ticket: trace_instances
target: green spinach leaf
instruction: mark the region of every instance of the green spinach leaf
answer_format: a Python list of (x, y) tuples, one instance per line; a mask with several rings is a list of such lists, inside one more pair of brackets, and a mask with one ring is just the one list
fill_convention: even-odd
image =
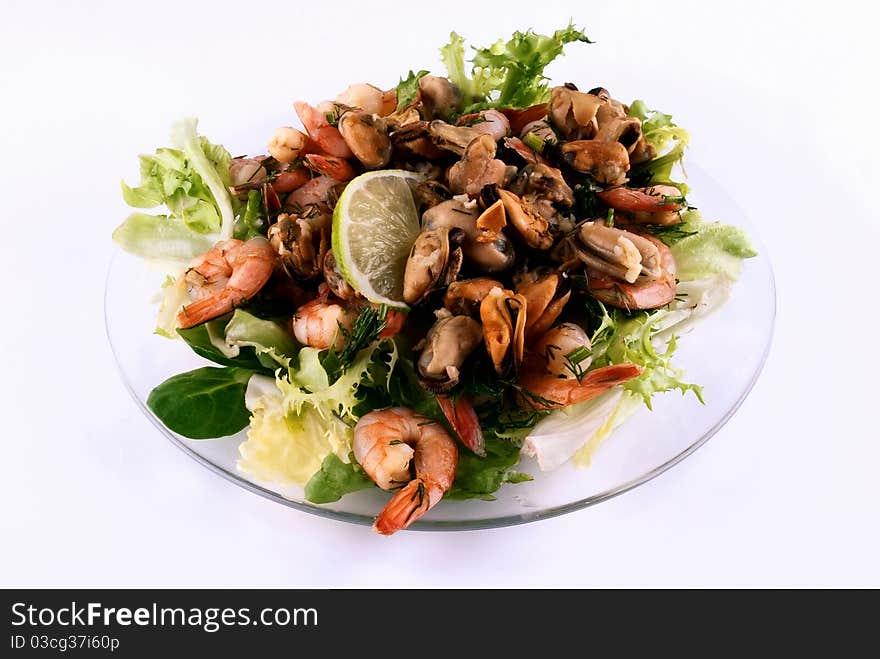
[(448, 499), (463, 499), (476, 498), (491, 500), (495, 498), (492, 493), (498, 490), (504, 482), (516, 483), (531, 480), (530, 476), (521, 472), (510, 470), (520, 461), (520, 449), (512, 442), (487, 436), (485, 440), (486, 457), (480, 457), (467, 451), (460, 451), (459, 461), (453, 486), (444, 497)]
[(242, 349), (237, 357), (228, 357), (212, 342), (209, 330), (209, 324), (213, 327), (223, 336), (226, 325), (232, 315), (227, 315), (216, 320), (186, 329), (178, 329), (177, 332), (196, 354), (208, 360), (224, 366), (231, 366), (272, 373), (273, 369), (264, 367), (252, 348)]
[(371, 487), (374, 483), (357, 463), (352, 455), (349, 463), (343, 463), (337, 455), (332, 453), (326, 456), (319, 471), (314, 474), (305, 486), (305, 498), (312, 503), (320, 504), (334, 502), (346, 494)]
[(147, 400), (148, 408), (171, 430), (190, 439), (210, 439), (234, 434), (248, 425), (250, 414), (245, 405), (245, 393), (249, 379), (253, 374), (252, 370), (233, 367), (206, 367), (173, 376), (152, 390)]

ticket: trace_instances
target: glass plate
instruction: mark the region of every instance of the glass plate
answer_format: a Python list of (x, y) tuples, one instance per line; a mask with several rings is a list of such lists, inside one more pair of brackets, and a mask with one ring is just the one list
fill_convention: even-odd
[[(578, 510), (616, 496), (652, 479), (690, 455), (722, 427), (742, 403), (756, 381), (770, 348), (775, 315), (774, 277), (767, 254), (740, 208), (712, 179), (689, 162), (688, 171), (694, 205), (700, 208), (705, 217), (744, 227), (759, 251), (759, 257), (745, 261), (742, 275), (726, 305), (703, 321), (680, 340), (674, 363), (685, 369), (687, 380), (704, 386), (705, 406), (691, 396), (672, 392), (654, 397), (654, 410), (641, 409), (601, 444), (587, 470), (567, 464), (552, 472), (541, 472), (533, 459), (524, 457), (518, 469), (534, 475), (534, 481), (503, 486), (494, 501), (444, 501), (410, 528), (443, 531), (499, 527), (534, 521)], [(172, 375), (207, 364), (181, 341), (172, 341), (153, 334), (156, 306), (149, 304), (165, 276), (148, 270), (139, 259), (119, 251), (110, 263), (105, 294), (105, 312), (107, 333), (123, 382), (142, 411), (169, 440), (208, 469), (255, 493), (297, 510), (344, 521), (369, 525), (389, 496), (376, 488), (347, 495), (334, 504), (315, 505), (304, 500), (301, 489), (283, 489), (250, 480), (236, 471), (237, 448), (246, 433), (214, 440), (188, 440), (166, 429), (144, 403), (152, 388)]]

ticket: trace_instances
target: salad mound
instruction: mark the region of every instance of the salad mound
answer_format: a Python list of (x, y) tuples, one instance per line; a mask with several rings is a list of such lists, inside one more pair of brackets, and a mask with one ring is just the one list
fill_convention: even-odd
[(377, 515), (375, 530), (386, 535), (409, 526), (443, 499), (492, 499), (500, 486), (532, 480), (520, 467), (521, 456), (534, 457), (540, 470), (552, 470), (569, 461), (585, 467), (602, 441), (657, 394), (675, 390), (703, 401), (702, 391), (673, 362), (679, 333), (724, 303), (752, 247), (741, 229), (704, 219), (688, 202), (681, 164), (690, 137), (671, 117), (637, 100), (625, 105), (600, 86), (584, 92), (572, 82), (552, 87), (542, 72), (569, 44), (592, 42), (572, 25), (547, 36), (523, 31), (466, 56), (464, 40), (454, 32), (441, 53), (447, 76), (410, 71), (391, 90), (355, 83), (330, 102), (294, 104), (302, 128), (282, 126), (268, 138), (268, 154), (238, 158), (198, 133), (194, 118), (175, 125), (170, 146), (141, 157), (141, 185), (121, 184), (124, 201), (137, 209), (112, 234), (122, 249), (168, 268), (155, 332), (183, 340), (200, 356), (216, 364), (173, 376), (153, 389), (147, 405), (170, 430), (190, 439), (220, 438), (247, 429), (237, 468), (250, 479), (275, 489), (299, 491), (313, 504), (329, 504), (354, 491), (375, 487), (390, 491), (389, 501)]

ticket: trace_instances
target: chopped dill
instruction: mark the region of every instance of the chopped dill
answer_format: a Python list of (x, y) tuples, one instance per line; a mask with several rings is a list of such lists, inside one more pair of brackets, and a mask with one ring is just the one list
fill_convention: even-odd
[(605, 223), (606, 227), (614, 227), (614, 222), (615, 212), (613, 208), (609, 208), (606, 216)]
[(358, 353), (375, 341), (386, 325), (387, 311), (386, 305), (380, 305), (377, 309), (369, 305), (363, 309), (355, 321), (350, 331), (340, 324), (339, 329), (347, 340), (341, 352), (331, 347), (321, 361), (324, 368), (327, 372), (331, 383), (339, 378), (354, 361)]
[(648, 225), (645, 228), (649, 233), (659, 239), (669, 247), (686, 238), (699, 232), (696, 230), (689, 230), (683, 223), (663, 226), (657, 225)]
[(358, 352), (371, 344), (385, 328), (387, 320), (387, 308), (384, 304), (377, 308), (370, 306), (365, 307), (353, 324), (350, 333), (340, 325), (340, 330), (346, 335), (347, 341), (338, 358), (345, 369), (353, 362)]
[(580, 364), (590, 357), (592, 353), (591, 349), (584, 346), (580, 346), (565, 355), (565, 364), (566, 370), (570, 371), (580, 384), (586, 374), (586, 370)]
[(576, 185), (573, 190), (574, 198), (574, 204), (572, 210), (577, 219), (581, 220), (593, 218), (597, 216), (603, 206), (597, 195), (598, 188), (594, 186), (590, 180), (585, 183)]

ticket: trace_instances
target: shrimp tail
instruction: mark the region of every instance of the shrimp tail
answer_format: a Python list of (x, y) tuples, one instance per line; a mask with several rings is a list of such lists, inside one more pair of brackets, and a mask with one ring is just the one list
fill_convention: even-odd
[(357, 175), (356, 171), (348, 161), (342, 158), (317, 154), (309, 154), (305, 156), (305, 160), (307, 167), (319, 173), (330, 177), (338, 181), (347, 181), (352, 179)]
[(177, 321), (180, 328), (185, 329), (190, 328), (228, 313), (245, 302), (248, 298), (240, 293), (233, 292), (228, 289), (189, 304), (182, 308), (177, 317)]
[(464, 445), (481, 458), (486, 456), (485, 442), (477, 414), (468, 398), (463, 396), (454, 399), (445, 395), (437, 395), (437, 401), (445, 417)]
[(425, 514), (442, 496), (442, 492), (432, 492), (422, 479), (416, 478), (410, 482), (396, 493), (377, 517), (373, 526), (374, 530), (382, 535), (389, 535), (406, 528)]
[(280, 172), (274, 180), (270, 184), (276, 194), (287, 194), (301, 187), (311, 179), (310, 171), (306, 168), (302, 167), (298, 167), (294, 169)]
[(639, 376), (643, 371), (642, 367), (628, 363), (607, 366), (590, 371), (579, 381), (575, 379), (561, 379), (555, 376), (542, 374), (526, 374), (519, 381), (524, 390), (520, 397), (524, 404), (538, 410), (554, 409), (586, 401), (595, 397), (615, 386)]
[(350, 158), (354, 155), (345, 142), (338, 128), (329, 124), (328, 120), (318, 109), (298, 100), (294, 105), (296, 112), (313, 143), (325, 153), (334, 156), (342, 158)]

